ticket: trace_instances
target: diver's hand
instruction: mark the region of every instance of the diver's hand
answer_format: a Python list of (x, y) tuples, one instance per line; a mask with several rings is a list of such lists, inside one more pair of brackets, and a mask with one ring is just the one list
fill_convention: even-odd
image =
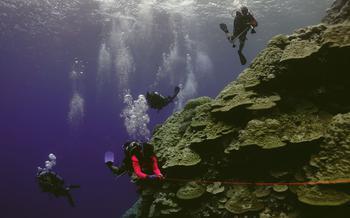
[(111, 161), (109, 161), (105, 163), (107, 166), (108, 168), (109, 166), (109, 168), (113, 166), (113, 162)]
[(161, 174), (157, 175), (155, 174), (153, 174), (151, 175), (147, 175), (147, 177), (145, 178), (152, 180), (162, 180), (166, 178)]
[(164, 175), (160, 174), (156, 176), (158, 177), (157, 178), (161, 180), (165, 179)]
[(147, 175), (147, 179), (151, 180), (155, 180), (158, 179), (158, 176), (154, 174), (150, 175)]

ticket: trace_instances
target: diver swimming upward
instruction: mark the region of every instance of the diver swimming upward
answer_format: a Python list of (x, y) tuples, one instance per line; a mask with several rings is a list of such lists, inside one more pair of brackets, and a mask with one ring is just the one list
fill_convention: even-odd
[(247, 6), (242, 6), (239, 11), (237, 11), (234, 19), (233, 28), (233, 33), (229, 32), (226, 24), (221, 22), (220, 26), (221, 30), (225, 32), (227, 39), (232, 43), (232, 47), (236, 47), (235, 42), (238, 38), (239, 40), (239, 45), (238, 54), (242, 65), (245, 65), (247, 61), (245, 57), (242, 52), (243, 49), (247, 38), (246, 36), (250, 28), (252, 34), (256, 33), (255, 29), (258, 25), (257, 21), (256, 20), (253, 16), (248, 10)]

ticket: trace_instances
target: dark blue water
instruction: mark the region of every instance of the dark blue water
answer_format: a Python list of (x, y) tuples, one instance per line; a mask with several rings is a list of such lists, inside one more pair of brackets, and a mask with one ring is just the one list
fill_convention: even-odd
[[(174, 86), (181, 83), (184, 90), (176, 103), (159, 112), (149, 110), (150, 122), (149, 129), (162, 122), (176, 109), (180, 109), (188, 99), (204, 95), (215, 97), (222, 88), (236, 77), (245, 67), (240, 65), (235, 51), (231, 48), (218, 27), (218, 23), (225, 22), (231, 27), (232, 18), (229, 12), (246, 3), (259, 21), (256, 35), (249, 35), (245, 51), (249, 62), (263, 49), (271, 36), (282, 33), (290, 33), (297, 28), (319, 22), (332, 0), (292, 1), (245, 1), (145, 0), (141, 1), (45, 0), (22, 1), (18, 0), (0, 0), (0, 167), (1, 171), (0, 191), (1, 195), (0, 218), (45, 217), (92, 217), (118, 217), (138, 199), (134, 187), (127, 176), (115, 180), (103, 163), (104, 151), (111, 150), (115, 152), (118, 159), (122, 158), (120, 145), (131, 137), (127, 132), (120, 114), (125, 106), (122, 97), (127, 89), (135, 98), (149, 90), (158, 90), (165, 94), (171, 94)], [(35, 182), (36, 166), (42, 166), (49, 153), (55, 153), (58, 165), (54, 168), (67, 182), (81, 184), (81, 189), (72, 191), (78, 205), (71, 209), (65, 199), (56, 199), (40, 192)]]

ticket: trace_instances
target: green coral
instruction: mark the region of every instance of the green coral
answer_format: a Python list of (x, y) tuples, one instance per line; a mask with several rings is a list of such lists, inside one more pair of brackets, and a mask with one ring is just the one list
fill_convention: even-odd
[(321, 188), (318, 186), (300, 186), (297, 190), (297, 194), (299, 201), (310, 205), (321, 206), (337, 206), (345, 204), (350, 201), (350, 195), (346, 194), (346, 193), (334, 190), (333, 189)]
[(350, 25), (332, 25), (334, 26), (329, 26), (325, 31), (324, 35), (323, 44), (324, 47), (339, 48), (346, 48), (350, 46), (350, 39), (349, 35), (350, 29)]
[(201, 159), (199, 155), (188, 148), (183, 148), (182, 150), (174, 149), (168, 149), (169, 154), (167, 156), (170, 158), (164, 163), (163, 168), (167, 168), (177, 166), (192, 166), (196, 165), (201, 162)]
[(271, 193), (271, 187), (269, 186), (260, 186), (256, 187), (256, 188), (254, 192), (254, 195), (258, 198), (263, 198), (269, 196)]
[(205, 192), (206, 191), (205, 187), (195, 182), (189, 182), (184, 186), (179, 189), (176, 194), (177, 198), (184, 200), (188, 200), (198, 198), (202, 196)]
[(233, 110), (241, 107), (245, 108), (249, 110), (264, 110), (272, 108), (276, 106), (276, 102), (280, 101), (281, 99), (279, 95), (261, 96), (256, 93), (252, 91), (242, 91), (240, 94), (232, 95), (234, 97), (230, 98), (226, 96), (225, 97), (227, 98), (223, 99), (218, 99), (214, 102), (212, 104), (212, 112), (215, 113), (225, 113), (233, 111)]
[(215, 182), (212, 184), (208, 185), (206, 191), (215, 195), (216, 194), (224, 192), (225, 188), (226, 187), (222, 186), (221, 182)]
[[(283, 62), (283, 61), (287, 61), (295, 59), (303, 59), (312, 55), (313, 54), (318, 52), (321, 47), (320, 40), (322, 35), (322, 29), (324, 29), (324, 25), (319, 25), (321, 26), (306, 27), (308, 28), (301, 29), (293, 35), (289, 37), (290, 41), (290, 42), (286, 47), (284, 50), (280, 61)], [(305, 40), (305, 38), (307, 38), (310, 40)]]
[[(250, 66), (241, 73), (236, 80), (227, 85), (214, 100), (206, 97), (189, 101), (183, 110), (174, 114), (163, 124), (155, 130), (152, 139), (160, 164), (168, 178), (177, 178), (179, 170), (175, 168), (185, 166), (186, 176), (190, 176), (191, 170), (195, 170), (196, 178), (253, 181), (259, 181), (264, 178), (268, 181), (289, 181), (293, 176), (300, 182), (308, 181), (343, 180), (350, 178), (350, 113), (350, 104), (346, 97), (349, 89), (346, 71), (350, 66), (346, 58), (350, 48), (350, 23), (341, 23), (334, 25), (318, 25), (301, 29), (289, 36), (279, 35), (270, 40), (266, 48), (255, 59)], [(335, 206), (347, 204), (350, 198), (348, 193), (339, 191), (338, 186), (274, 186), (262, 187), (235, 185), (236, 186), (223, 185), (218, 182), (208, 185), (191, 182), (181, 187), (169, 181), (158, 193), (169, 192), (173, 194), (157, 195), (151, 211), (155, 216), (166, 217), (174, 217), (181, 213), (185, 217), (220, 217), (230, 213), (247, 215), (260, 213), (261, 217), (286, 217), (296, 212), (301, 218), (304, 214), (303, 207), (290, 195), (296, 195), (300, 202), (316, 206)], [(287, 158), (290, 151), (294, 154), (295, 148), (302, 153), (300, 157), (292, 158), (286, 163), (278, 163), (281, 157), (274, 159), (272, 155), (283, 153)], [(256, 155), (257, 159), (267, 161), (266, 165), (260, 162), (252, 163), (250, 154)], [(254, 164), (263, 164), (258, 172), (254, 171)], [(297, 146), (279, 149), (287, 145), (300, 144)], [(189, 202), (185, 200), (194, 199)]]
[(150, 209), (149, 216), (149, 217), (153, 217), (156, 211), (161, 214), (164, 215), (176, 214), (177, 213), (182, 210), (182, 209), (174, 199), (175, 195), (174, 193), (158, 193), (158, 194), (152, 204)]
[(194, 109), (199, 106), (210, 102), (213, 100), (209, 97), (201, 97), (196, 99), (190, 100), (188, 101), (184, 108), (184, 110), (189, 110)]
[(195, 114), (193, 117), (190, 125), (191, 127), (186, 133), (182, 140), (184, 140), (191, 145), (198, 144), (219, 139), (226, 135), (233, 133), (237, 129), (232, 125), (222, 121), (215, 120), (209, 111), (211, 110), (210, 104), (205, 104), (200, 106), (195, 110)]
[(314, 114), (307, 110), (301, 110), (293, 113), (285, 114), (277, 114), (260, 120), (256, 119), (249, 121), (245, 129), (240, 131), (238, 138), (238, 142), (236, 141), (229, 146), (226, 151), (229, 152), (233, 150), (237, 150), (245, 146), (252, 145), (256, 145), (264, 149), (271, 149), (285, 146), (287, 142), (296, 143), (307, 142), (317, 140), (324, 136), (325, 127), (327, 123), (328, 119), (320, 116), (318, 114)]
[(241, 107), (250, 106), (254, 104), (254, 99), (253, 101), (252, 97), (256, 96), (256, 93), (252, 91), (248, 91), (242, 90), (243, 91), (239, 94), (229, 99), (228, 98), (224, 100), (220, 99), (219, 99), (212, 103), (212, 107), (213, 107), (212, 111), (213, 113), (224, 112), (229, 112), (236, 108)]
[(242, 214), (244, 213), (253, 211), (254, 212), (263, 210), (265, 207), (264, 203), (253, 197), (253, 195), (248, 195), (250, 196), (241, 197), (243, 196), (231, 198), (225, 203), (225, 208), (230, 212), (236, 214)]
[(226, 201), (225, 205), (225, 209), (232, 213), (236, 214), (240, 214), (252, 211), (258, 211), (262, 210), (265, 206), (263, 202), (256, 197), (255, 196), (254, 191), (249, 189), (247, 186), (236, 185), (229, 188), (225, 194), (225, 195), (230, 199)]
[(151, 142), (154, 146), (155, 150), (160, 161), (164, 163), (162, 168), (167, 168), (177, 166), (192, 166), (198, 164), (201, 160), (200, 156), (196, 153), (190, 149), (186, 143), (181, 143), (183, 140), (183, 134), (182, 129), (185, 128), (185, 133), (187, 128), (189, 128), (192, 117), (195, 108), (190, 108), (192, 109), (182, 111), (181, 113), (176, 113), (171, 117), (155, 132)]
[(273, 188), (274, 191), (277, 192), (284, 192), (288, 190), (288, 186), (286, 185), (274, 185)]
[(248, 110), (263, 110), (272, 108), (276, 106), (277, 104), (275, 103), (281, 100), (281, 97), (278, 95), (270, 95), (272, 96), (262, 97), (261, 97), (254, 99), (254, 101), (253, 105), (247, 107)]
[(350, 113), (345, 114), (339, 114), (334, 116), (327, 129), (324, 142), (321, 145), (322, 150), (317, 154), (313, 156), (310, 161), (311, 169), (307, 170), (307, 175), (309, 179), (316, 181), (325, 180), (350, 179)]
[(160, 160), (163, 164), (163, 168), (167, 168), (179, 166), (194, 166), (201, 162), (201, 157), (191, 149), (191, 146), (214, 140), (218, 140), (226, 135), (227, 135), (237, 130), (233, 126), (222, 121), (216, 121), (209, 112), (211, 108), (210, 98), (200, 98), (189, 102), (189, 106), (182, 111), (173, 115), (172, 117), (168, 119), (164, 125), (158, 128), (153, 137), (152, 142), (155, 146), (156, 153)]

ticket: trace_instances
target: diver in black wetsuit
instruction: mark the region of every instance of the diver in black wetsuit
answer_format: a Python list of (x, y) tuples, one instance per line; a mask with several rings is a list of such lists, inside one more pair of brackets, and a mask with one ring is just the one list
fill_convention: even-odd
[[(243, 66), (246, 62), (246, 60), (242, 53), (243, 48), (245, 43), (247, 33), (251, 28), (251, 33), (256, 33), (255, 29), (254, 29), (258, 24), (256, 20), (250, 12), (249, 14), (248, 8), (244, 6), (242, 7), (241, 7), (240, 11), (237, 11), (236, 14), (234, 21), (234, 30), (232, 38), (234, 39), (234, 38), (238, 37), (239, 39), (239, 48), (238, 53), (240, 57), (241, 63)], [(233, 42), (233, 47), (235, 47), (235, 45)]]
[(56, 197), (66, 197), (68, 200), (71, 206), (74, 207), (75, 205), (74, 201), (70, 193), (70, 190), (74, 188), (78, 188), (81, 186), (77, 185), (72, 185), (66, 186), (64, 181), (63, 178), (54, 172), (50, 170), (39, 170), (37, 174), (36, 179), (38, 183), (39, 186), (43, 192), (47, 192), (52, 194)]
[(154, 109), (160, 110), (166, 106), (174, 100), (178, 94), (180, 90), (180, 86), (176, 86), (174, 90), (174, 92), (173, 96), (169, 96), (165, 97), (160, 94), (157, 92), (147, 92), (146, 96), (147, 102), (149, 106), (150, 107)]

